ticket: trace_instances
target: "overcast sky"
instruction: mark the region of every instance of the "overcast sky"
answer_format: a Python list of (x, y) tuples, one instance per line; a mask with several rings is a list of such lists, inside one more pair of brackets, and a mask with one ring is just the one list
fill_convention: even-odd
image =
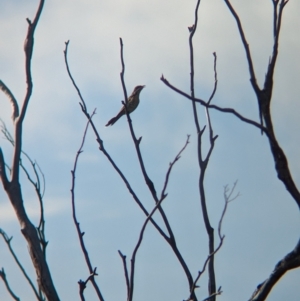
[[(131, 115), (136, 136), (142, 136), (141, 149), (146, 168), (159, 194), (169, 165), (190, 135), (190, 143), (172, 171), (166, 199), (163, 204), (177, 239), (177, 243), (193, 275), (196, 276), (208, 254), (207, 237), (201, 216), (199, 196), (197, 185), (199, 172), (196, 151), (197, 134), (194, 126), (191, 102), (172, 91), (159, 80), (162, 74), (174, 85), (189, 93), (189, 69), (188, 26), (193, 25), (195, 1), (160, 0), (144, 1), (51, 0), (46, 2), (36, 31), (32, 65), (34, 88), (24, 125), (23, 148), (40, 166), (46, 178), (46, 190), (44, 199), (46, 220), (47, 256), (54, 282), (61, 300), (79, 300), (77, 280), (88, 278), (88, 271), (81, 252), (72, 219), (70, 194), (71, 176), (75, 156), (81, 142), (86, 120), (81, 111), (77, 94), (67, 75), (63, 54), (65, 42), (69, 40), (69, 65), (91, 113), (96, 108), (94, 119), (106, 149), (127, 177), (135, 191), (149, 211), (155, 205), (143, 179), (125, 116), (111, 127), (105, 128), (106, 122), (119, 111), (123, 97), (120, 75), (121, 70), (119, 37), (123, 38), (126, 69), (125, 79), (128, 93), (137, 85), (147, 85), (141, 93), (141, 106)], [(209, 164), (205, 181), (208, 206), (212, 225), (216, 229), (224, 203), (224, 185), (231, 187), (238, 180), (236, 191), (240, 196), (230, 205), (223, 224), (224, 245), (217, 255), (215, 263), (217, 286), (222, 286), (221, 301), (248, 300), (257, 285), (267, 278), (278, 261), (294, 248), (299, 238), (299, 210), (294, 201), (277, 178), (267, 139), (255, 128), (238, 120), (232, 115), (211, 111), (213, 129), (218, 138)], [(89, 131), (77, 171), (76, 202), (80, 223), (93, 266), (98, 268), (97, 281), (106, 300), (126, 300), (126, 290), (122, 262), (116, 250), (121, 250), (130, 259), (145, 217), (133, 200), (119, 176), (99, 150), (93, 133)], [(198, 28), (194, 38), (196, 96), (207, 100), (214, 86), (213, 51), (217, 53), (218, 88), (213, 102), (223, 107), (232, 107), (245, 116), (258, 122), (258, 104), (250, 85), (247, 63), (235, 22), (223, 0), (201, 0)], [(284, 11), (278, 61), (275, 76), (272, 111), (277, 137), (288, 158), (291, 171), (296, 184), (300, 182), (299, 146), (300, 44), (299, 1), (290, 0)], [(138, 254), (134, 300), (182, 300), (188, 298), (188, 285), (182, 269), (174, 255), (152, 225), (148, 225), (142, 246)], [(0, 11), (0, 79), (10, 88), (21, 105), (26, 91), (23, 45), (27, 30), (26, 18), (33, 20), (39, 1), (2, 1)], [(257, 78), (261, 87), (272, 48), (272, 4), (270, 0), (243, 1), (234, 0), (233, 4), (241, 18), (253, 57)], [(35, 277), (24, 240), (12, 208), (2, 188), (0, 188), (0, 227), (13, 237), (12, 245), (32, 277)], [(13, 290), (24, 301), (33, 300), (33, 295), (11, 257), (4, 242), (0, 239), (0, 268), (4, 268)], [(287, 274), (270, 294), (269, 300), (299, 300), (299, 281), (300, 272), (296, 270)], [(22, 187), (25, 206), (30, 217), (37, 223), (39, 219), (39, 207), (33, 189), (22, 174)], [(0, 93), (0, 117), (12, 132), (11, 108), (4, 95)], [(205, 274), (199, 282), (200, 287), (197, 292), (199, 301), (207, 297), (207, 278)], [(1, 136), (0, 145), (3, 149), (7, 165), (11, 162), (11, 147)], [(207, 119), (203, 107), (198, 107), (201, 127), (206, 125)], [(10, 300), (2, 282), (0, 286), (1, 300)], [(86, 292), (87, 300), (97, 300), (89, 284)], [(208, 136), (204, 135), (204, 152), (208, 146)]]

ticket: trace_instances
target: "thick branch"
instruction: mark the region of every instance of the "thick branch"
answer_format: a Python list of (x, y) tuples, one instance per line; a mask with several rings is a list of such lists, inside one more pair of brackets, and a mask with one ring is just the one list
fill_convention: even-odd
[(202, 105), (206, 107), (211, 109), (215, 109), (222, 112), (229, 113), (233, 114), (241, 120), (254, 126), (260, 129), (265, 133), (269, 140), (270, 145), (275, 163), (275, 170), (276, 168), (278, 178), (282, 181), (286, 188), (295, 200), (300, 209), (300, 194), (294, 182), (290, 172), (287, 159), (284, 153), (276, 139), (272, 124), (271, 115), (267, 114), (265, 119), (266, 123), (266, 127), (254, 121), (243, 116), (231, 108), (222, 108), (211, 104), (207, 104), (204, 100), (197, 98), (193, 98), (189, 95), (170, 84), (162, 75), (161, 79), (165, 84), (173, 90), (187, 98), (193, 101), (199, 102)]
[(34, 36), (35, 30), (41, 14), (44, 4), (44, 0), (40, 0), (39, 6), (34, 20), (32, 23), (28, 18), (27, 20), (28, 24), (28, 28), (27, 35), (25, 41), (24, 47), (25, 55), (25, 69), (26, 77), (27, 89), (24, 101), (21, 110), (20, 116), (16, 119), (15, 130), (15, 147), (13, 159), (12, 170), (12, 181), (18, 181), (19, 175), (19, 164), (22, 146), (22, 127), (26, 112), (32, 92), (33, 86), (32, 78), (31, 73), (31, 62), (33, 50), (34, 42)]
[(263, 283), (259, 284), (249, 301), (262, 301), (266, 299), (270, 292), (279, 280), (287, 271), (300, 267), (300, 240), (299, 240), (294, 250), (286, 255), (282, 260), (278, 262), (273, 271), (270, 275), (268, 279), (266, 279)]
[(22, 148), (22, 126), (32, 91), (33, 85), (31, 75), (31, 61), (33, 49), (33, 44), (34, 32), (41, 14), (44, 3), (44, 0), (40, 0), (38, 9), (33, 23), (28, 19), (28, 30), (24, 48), (25, 54), (25, 67), (27, 86), (27, 90), (21, 110), (20, 116), (16, 118), (15, 127), (15, 134), (14, 139), (15, 143), (12, 167), (12, 178), (11, 182), (8, 181), (5, 174), (5, 167), (2, 152), (0, 152), (0, 161), (1, 177), (4, 187), (18, 218), (21, 227), (21, 231), (27, 241), (29, 251), (37, 276), (37, 280), (40, 288), (43, 292), (48, 300), (54, 301), (58, 301), (59, 299), (53, 283), (49, 269), (43, 252), (41, 248), (40, 241), (36, 229), (29, 219), (25, 210), (19, 181), (20, 159)]

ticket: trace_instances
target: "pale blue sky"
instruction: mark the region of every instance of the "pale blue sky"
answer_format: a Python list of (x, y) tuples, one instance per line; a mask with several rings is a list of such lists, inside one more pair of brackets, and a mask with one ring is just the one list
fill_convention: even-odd
[[(194, 276), (201, 267), (207, 255), (207, 239), (200, 213), (197, 183), (196, 133), (192, 118), (191, 103), (167, 88), (160, 80), (162, 73), (172, 84), (189, 93), (189, 74), (188, 27), (193, 24), (195, 1), (139, 1), (53, 0), (46, 2), (36, 33), (32, 65), (34, 90), (24, 125), (24, 150), (39, 163), (46, 177), (45, 209), (46, 217), (46, 233), (49, 243), (47, 256), (55, 285), (62, 300), (79, 300), (77, 281), (88, 276), (71, 218), (70, 193), (71, 171), (86, 122), (78, 104), (79, 100), (66, 72), (63, 55), (65, 41), (69, 40), (69, 65), (90, 110), (98, 108), (94, 119), (107, 150), (128, 178), (139, 197), (150, 211), (153, 206), (153, 201), (141, 175), (125, 117), (107, 129), (104, 124), (119, 110), (123, 98), (120, 76), (119, 37), (123, 38), (128, 94), (136, 85), (145, 84), (138, 110), (131, 115), (137, 136), (142, 136), (141, 148), (147, 170), (156, 187), (160, 193), (168, 166), (185, 142), (187, 133), (191, 135), (190, 143), (172, 171), (167, 198), (163, 204), (177, 237), (178, 245)], [(223, 186), (238, 181), (237, 190), (241, 195), (229, 208), (223, 224), (223, 232), (226, 236), (224, 244), (216, 258), (216, 271), (217, 285), (222, 287), (221, 301), (248, 300), (256, 286), (268, 276), (277, 262), (294, 247), (299, 238), (299, 209), (276, 176), (274, 165), (266, 138), (257, 129), (242, 123), (233, 116), (211, 111), (214, 134), (219, 135), (208, 169), (205, 184), (212, 224), (216, 228), (223, 204)], [(122, 182), (98, 148), (93, 135), (90, 131), (78, 167), (76, 192), (79, 217), (93, 265), (99, 267), (97, 281), (106, 300), (126, 300), (126, 292), (121, 260), (117, 252), (119, 248), (129, 259), (145, 217), (133, 201)], [(198, 29), (194, 39), (195, 46), (196, 96), (207, 99), (213, 87), (213, 51), (218, 55), (218, 89), (213, 102), (224, 107), (233, 107), (245, 116), (258, 120), (257, 102), (251, 89), (245, 56), (234, 21), (222, 0), (201, 1)], [(291, 170), (296, 184), (300, 182), (299, 149), (299, 107), (300, 39), (299, 1), (290, 0), (284, 12), (279, 56), (276, 70), (272, 109), (277, 136), (288, 157)], [(149, 224), (137, 260), (135, 300), (182, 300), (188, 298), (188, 286), (182, 270), (169, 248)], [(33, 19), (39, 1), (22, 1), (8, 2), (2, 0), (0, 12), (0, 76), (21, 104), (25, 94), (25, 82), (23, 45), (27, 29), (26, 17)], [(252, 53), (258, 80), (262, 84), (272, 47), (272, 1), (231, 1), (241, 17)], [(8, 199), (0, 187), (0, 225), (13, 239), (12, 244), (35, 280), (27, 250)], [(4, 267), (14, 292), (24, 301), (33, 300), (33, 295), (14, 264), (3, 241), (0, 241), (0, 268)], [(271, 294), (268, 300), (298, 300), (300, 292), (298, 283), (299, 270), (287, 274)], [(32, 219), (38, 221), (38, 204), (33, 190), (24, 178), (22, 184), (25, 205)], [(10, 105), (4, 95), (0, 94), (0, 116), (12, 130)], [(199, 283), (198, 296), (200, 301), (207, 296), (207, 279), (205, 274)], [(7, 163), (11, 160), (10, 146), (1, 137), (1, 142)], [(203, 109), (199, 106), (200, 126), (207, 124)], [(0, 296), (9, 301), (4, 285), (0, 282)], [(85, 293), (88, 300), (97, 300), (89, 286)]]

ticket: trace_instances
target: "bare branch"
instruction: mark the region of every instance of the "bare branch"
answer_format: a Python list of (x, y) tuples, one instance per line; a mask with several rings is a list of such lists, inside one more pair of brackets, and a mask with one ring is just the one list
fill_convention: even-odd
[[(97, 130), (95, 125), (91, 119), (91, 117), (87, 110), (85, 103), (85, 102), (82, 97), (80, 91), (73, 78), (70, 71), (68, 64), (67, 56), (68, 50), (68, 43), (66, 43), (66, 47), (64, 53), (65, 59), (65, 63), (67, 67), (68, 73), (70, 77), (75, 88), (79, 93), (78, 93), (82, 102), (80, 104), (82, 111), (86, 117), (90, 122), (90, 124), (92, 128), (96, 138), (96, 140), (99, 146), (99, 150), (103, 153), (108, 160), (119, 175), (125, 184), (129, 192), (132, 196), (135, 201), (142, 210), (146, 216), (150, 215), (135, 193), (132, 188), (130, 184), (124, 175), (115, 163), (109, 154), (106, 150), (104, 146), (103, 140), (101, 138)], [(168, 237), (160, 227), (155, 221), (151, 219), (151, 222), (154, 226), (165, 239), (168, 240)]]
[[(136, 150), (138, 158), (139, 163), (146, 183), (150, 191), (155, 202), (156, 204), (159, 201), (157, 195), (156, 190), (152, 181), (149, 177), (146, 171), (144, 163), (142, 157), (140, 149), (140, 144), (141, 138), (137, 139), (133, 129), (131, 120), (127, 111), (126, 112), (129, 124), (129, 126), (131, 134)], [(120, 74), (124, 92), (125, 99), (127, 97), (126, 92), (124, 76), (125, 74), (125, 68), (123, 56), (123, 44), (122, 39), (120, 39), (121, 53), (122, 71)], [(176, 241), (172, 230), (170, 226), (167, 218), (162, 208), (159, 208), (159, 211), (162, 217), (172, 241)], [(169, 242), (169, 238), (166, 236), (163, 237)], [(125, 108), (126, 110), (126, 105)]]
[(202, 301), (210, 301), (211, 299), (215, 299), (215, 297), (222, 294), (223, 292), (221, 289), (221, 285), (218, 290), (219, 291), (217, 291), (209, 296)]
[(282, 276), (288, 271), (300, 267), (300, 239), (294, 249), (294, 250), (287, 254), (283, 259), (279, 261), (270, 275), (268, 279), (266, 279), (263, 283), (259, 284), (251, 297), (249, 301), (261, 301), (265, 300), (273, 288)]
[[(197, 28), (198, 20), (198, 11), (200, 4), (201, 0), (197, 0), (197, 1), (194, 14), (194, 24), (190, 27), (189, 28), (190, 33), (189, 38), (189, 44), (190, 64), (190, 87), (191, 97), (193, 98), (195, 97), (194, 86), (194, 55), (193, 42), (193, 38)], [(197, 111), (196, 103), (193, 100), (192, 104), (194, 120), (197, 132), (198, 133), (200, 133), (200, 128)]]
[(25, 71), (26, 75), (27, 89), (19, 117), (16, 118), (15, 123), (15, 134), (14, 139), (15, 143), (11, 173), (11, 182), (8, 181), (5, 174), (5, 165), (2, 151), (0, 155), (0, 165), (2, 181), (7, 194), (16, 214), (21, 227), (21, 231), (25, 238), (28, 244), (29, 253), (36, 272), (39, 287), (44, 293), (48, 300), (55, 301), (60, 300), (54, 286), (49, 268), (40, 244), (40, 239), (38, 236), (38, 232), (28, 217), (25, 209), (19, 180), (20, 162), (22, 147), (22, 128), (27, 108), (32, 92), (33, 85), (31, 75), (31, 62), (33, 50), (34, 34), (44, 4), (44, 0), (40, 0), (39, 5), (33, 23), (27, 18), (28, 30), (24, 48), (25, 54)]
[[(214, 143), (218, 136), (214, 136), (209, 112), (208, 107), (205, 107), (207, 118), (208, 125), (209, 129), (209, 134), (210, 144), (211, 146), (207, 155), (206, 160), (208, 160), (212, 152)], [(217, 88), (218, 79), (217, 78), (217, 70), (216, 66), (217, 60), (217, 56), (215, 52), (213, 53), (214, 59), (214, 87), (211, 95), (207, 103), (210, 104), (210, 103), (214, 96), (216, 92)]]
[(8, 87), (0, 80), (0, 88), (8, 98), (11, 104), (12, 108), (12, 118), (14, 122), (19, 115), (19, 110), (17, 101), (12, 93)]
[[(205, 159), (203, 159), (202, 140), (206, 125), (201, 130), (197, 114), (197, 109), (195, 100), (194, 83), (194, 58), (193, 37), (195, 33), (197, 28), (198, 18), (198, 11), (200, 3), (200, 0), (198, 0), (195, 9), (195, 18), (193, 26), (190, 29), (189, 43), (190, 57), (190, 82), (193, 111), (194, 121), (197, 133), (197, 152), (199, 168), (200, 168), (199, 183), (200, 202), (202, 210), (202, 214), (205, 225), (208, 238), (209, 252), (210, 254), (214, 252), (214, 230), (211, 226), (207, 209), (204, 182), (205, 173), (208, 162), (212, 152), (214, 148), (215, 140), (218, 138), (213, 136), (213, 131), (208, 108), (205, 107), (207, 118), (209, 130), (210, 147)], [(216, 292), (216, 285), (214, 265), (214, 256), (211, 256), (208, 262), (208, 286), (209, 294), (212, 295)], [(209, 105), (212, 99), (215, 94), (217, 87), (216, 56), (214, 53), (214, 69), (215, 79), (214, 88), (210, 97), (207, 103)], [(197, 298), (194, 291), (195, 287), (195, 282), (190, 282), (190, 300), (196, 300)], [(212, 301), (216, 301), (214, 297)]]
[(81, 301), (85, 301), (84, 295), (84, 291), (88, 282), (91, 281), (92, 283), (94, 279), (94, 275), (95, 276), (99, 275), (96, 273), (96, 267), (93, 271), (85, 281), (80, 280), (78, 281), (79, 287), (79, 292), (81, 299)]
[[(92, 276), (96, 268), (92, 268), (92, 264), (87, 250), (84, 241), (83, 237), (85, 233), (81, 231), (80, 224), (77, 219), (76, 213), (75, 200), (75, 179), (77, 166), (80, 154), (82, 153), (85, 140), (88, 128), (89, 125), (91, 120), (95, 113), (95, 110), (87, 122), (82, 139), (81, 144), (75, 158), (73, 170), (71, 171), (72, 177), (71, 196), (72, 208), (72, 212), (73, 220), (75, 225), (79, 240), (81, 249), (83, 253), (84, 257), (90, 273)], [(101, 292), (99, 287), (94, 278), (94, 276), (87, 280), (91, 281), (99, 299), (99, 300), (104, 301), (104, 299)], [(79, 281), (80, 291), (80, 295), (82, 299), (83, 301), (84, 299), (83, 292), (86, 285), (87, 281), (85, 282)]]
[(221, 233), (221, 229), (223, 222), (224, 217), (227, 210), (228, 204), (233, 201), (240, 196), (240, 195), (239, 191), (233, 198), (232, 195), (235, 190), (237, 183), (237, 181), (235, 181), (230, 191), (229, 191), (228, 186), (227, 184), (224, 188), (224, 197), (225, 203), (221, 216), (218, 226), (218, 232), (219, 238), (221, 241), (224, 237)]
[[(27, 159), (30, 163), (34, 172), (35, 176), (35, 180), (33, 180), (20, 158), (20, 165), (22, 169), (25, 173), (29, 181), (33, 186), (37, 195), (39, 201), (40, 207), (40, 219), (39, 224), (37, 228), (40, 239), (41, 244), (43, 251), (45, 257), (46, 255), (46, 248), (48, 243), (45, 237), (45, 224), (44, 213), (43, 196), (45, 188), (45, 178), (38, 164), (32, 160), (26, 152), (22, 150), (21, 152)], [(15, 145), (14, 140), (12, 136), (6, 126), (4, 122), (0, 119), (0, 124), (1, 122), (0, 129), (4, 136), (11, 144), (13, 146)], [(40, 175), (42, 176), (43, 182), (43, 193), (41, 190)]]
[(137, 243), (134, 249), (131, 260), (131, 265), (130, 282), (129, 289), (130, 287), (128, 301), (132, 301), (133, 300), (134, 280), (135, 270), (135, 266), (136, 256), (139, 248), (142, 242), (144, 233), (147, 225), (149, 221), (150, 220), (157, 209), (160, 208), (161, 204), (166, 197), (166, 194), (164, 197), (159, 200), (159, 201), (155, 206), (149, 215), (146, 219), (144, 223), (140, 232), (139, 238)]
[[(170, 246), (185, 272), (190, 288), (193, 282), (192, 275), (190, 271), (179, 250), (178, 250), (174, 234), (170, 225), (167, 217), (162, 207), (159, 205), (158, 210), (161, 216), (169, 234), (168, 238), (164, 233), (164, 236), (158, 228), (157, 229), (162, 236), (163, 236)], [(128, 118), (129, 126), (131, 134), (136, 150), (138, 158), (144, 179), (149, 189), (156, 204), (159, 202), (156, 191), (154, 185), (152, 181), (147, 174), (140, 150), (140, 146), (141, 136), (138, 140), (136, 138), (128, 112), (126, 112)], [(123, 65), (121, 74), (121, 78), (123, 85), (125, 82), (124, 77), (124, 73), (125, 67)], [(123, 56), (123, 44), (121, 39), (121, 59), (124, 65)]]
[(249, 46), (245, 36), (241, 22), (237, 13), (236, 13), (229, 0), (224, 0), (224, 1), (229, 9), (235, 20), (236, 21), (240, 36), (245, 50), (251, 79), (250, 80), (255, 91), (258, 91), (259, 89), (257, 82), (253, 65), (252, 58)]
[[(153, 198), (154, 198), (155, 202), (158, 202), (158, 199), (154, 185), (152, 181), (149, 177), (146, 171), (142, 157), (139, 146), (140, 144), (141, 138), (139, 139), (136, 138), (132, 125), (132, 123), (129, 115), (126, 109), (126, 106), (124, 106), (126, 111), (127, 119), (128, 117), (129, 126), (132, 138), (134, 142), (138, 158), (140, 165), (145, 181), (147, 185), (148, 186)], [(123, 55), (123, 47), (124, 47), (122, 39), (120, 37), (120, 45), (121, 49), (120, 51), (122, 66), (122, 70), (120, 74), (124, 95), (127, 104), (127, 102), (128, 102), (124, 76), (125, 74), (125, 67)], [(166, 224), (168, 231), (171, 229), (168, 226), (168, 221), (167, 223), (165, 219), (164, 221)]]
[(273, 36), (275, 40), (277, 33), (277, 24), (278, 18), (277, 7), (279, 2), (277, 1), (279, 0), (272, 0), (274, 6), (273, 13)]
[(166, 174), (164, 185), (162, 190), (160, 199), (164, 198), (168, 195), (165, 192), (169, 181), (169, 177), (172, 169), (175, 163), (179, 160), (181, 155), (189, 143), (190, 134), (189, 136), (188, 134), (187, 139), (185, 145), (183, 147), (176, 156), (174, 160), (170, 163), (170, 165)]
[(223, 108), (216, 105), (208, 104), (203, 100), (199, 98), (193, 98), (189, 95), (169, 83), (169, 82), (162, 74), (161, 79), (164, 84), (173, 90), (187, 98), (193, 101), (195, 101), (206, 107), (210, 109), (214, 109), (222, 112), (229, 113), (233, 114), (234, 115), (241, 120), (254, 126), (262, 130), (268, 137), (268, 133), (267, 128), (254, 121), (243, 116), (242, 115), (231, 108)]
[(76, 90), (81, 101), (81, 103), (80, 104), (84, 111), (85, 110), (86, 112), (86, 105), (83, 97), (80, 91), (80, 90), (76, 84), (70, 71), (69, 66), (67, 60), (67, 54), (69, 43), (71, 41), (67, 41), (66, 43), (65, 41), (65, 47), (66, 45), (64, 52), (65, 61), (68, 74), (70, 79), (71, 79), (72, 83)]
[(118, 252), (120, 256), (122, 259), (124, 272), (126, 284), (127, 290), (127, 300), (128, 300), (130, 292), (130, 284), (129, 280), (128, 271), (126, 260), (126, 255), (123, 255), (121, 251), (119, 249)]
[(27, 17), (28, 27), (27, 35), (26, 37), (24, 46), (25, 56), (25, 71), (26, 75), (27, 89), (25, 97), (23, 104), (21, 108), (20, 116), (16, 119), (15, 140), (15, 150), (13, 159), (12, 170), (12, 181), (18, 181), (19, 175), (19, 162), (21, 153), (22, 145), (22, 126), (23, 122), (32, 92), (33, 86), (31, 72), (31, 62), (33, 50), (34, 40), (34, 36), (35, 30), (41, 14), (44, 4), (44, 0), (40, 0), (38, 9), (35, 16), (33, 23)]
[(0, 177), (3, 184), (4, 189), (7, 190), (9, 186), (10, 183), (7, 177), (6, 171), (6, 167), (4, 158), (3, 153), (1, 147), (0, 150)]
[(5, 285), (7, 290), (13, 299), (17, 301), (20, 301), (20, 298), (16, 296), (10, 287), (8, 282), (6, 276), (4, 269), (3, 267), (0, 271), (0, 279), (1, 277)]
[[(205, 271), (207, 265), (211, 259), (220, 249), (222, 247), (225, 236), (221, 234), (221, 230), (224, 218), (225, 215), (227, 210), (228, 204), (230, 202), (237, 198), (239, 195), (238, 193), (235, 197), (231, 197), (235, 189), (237, 182), (235, 182), (232, 188), (228, 194), (228, 188), (229, 187), (225, 186), (224, 191), (224, 198), (225, 202), (222, 214), (221, 215), (218, 225), (219, 243), (217, 247), (212, 253), (208, 255), (204, 263), (201, 271), (199, 271), (197, 276), (193, 284), (190, 296), (187, 300), (193, 300), (193, 295), (196, 288), (198, 288), (197, 284), (200, 278)], [(209, 300), (222, 293), (221, 288), (220, 286), (218, 290), (218, 291), (213, 292), (209, 297), (204, 300)]]
[(0, 233), (2, 236), (4, 240), (7, 245), (10, 252), (19, 268), (29, 284), (33, 291), (35, 295), (38, 300), (43, 300), (43, 298), (38, 292), (29, 276), (26, 272), (23, 266), (19, 260), (13, 249), (11, 245), (12, 237), (9, 238), (7, 234), (0, 228)]
[[(125, 72), (125, 65), (124, 60), (123, 49), (124, 47), (122, 38), (120, 38), (120, 51), (121, 63), (122, 69), (120, 73), (120, 77), (122, 85), (124, 95), (126, 104), (127, 104), (128, 100), (127, 92), (124, 78)], [(130, 117), (127, 111), (127, 117), (130, 121)], [(125, 108), (126, 110), (126, 105)]]

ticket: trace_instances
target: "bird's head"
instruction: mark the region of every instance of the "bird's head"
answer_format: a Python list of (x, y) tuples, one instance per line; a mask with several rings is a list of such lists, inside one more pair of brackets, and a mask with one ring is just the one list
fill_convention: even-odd
[(139, 94), (141, 91), (145, 86), (146, 85), (139, 85), (135, 87), (133, 92), (132, 95), (139, 95)]

